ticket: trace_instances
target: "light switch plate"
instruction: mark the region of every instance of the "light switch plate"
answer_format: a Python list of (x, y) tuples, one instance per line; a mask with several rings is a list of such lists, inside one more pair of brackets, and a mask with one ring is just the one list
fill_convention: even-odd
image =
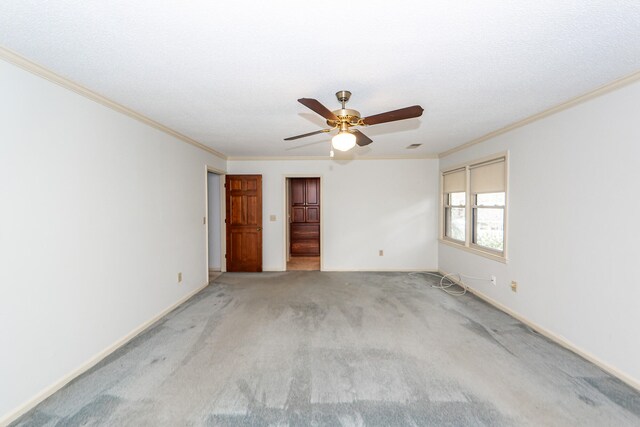
[(270, 220), (271, 222), (275, 222), (276, 220), (276, 215), (270, 215)]

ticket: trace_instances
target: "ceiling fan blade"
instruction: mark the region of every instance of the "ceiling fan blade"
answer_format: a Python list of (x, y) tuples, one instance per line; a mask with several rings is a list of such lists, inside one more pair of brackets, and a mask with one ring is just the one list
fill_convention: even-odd
[(356, 136), (356, 144), (359, 146), (365, 146), (369, 144), (373, 141), (363, 133), (356, 129), (351, 132)]
[(286, 138), (283, 140), (288, 141), (293, 140), (305, 137), (322, 133), (330, 132), (332, 130), (330, 129), (324, 129), (320, 130), (295, 136)]
[(339, 120), (337, 116), (322, 104), (315, 99), (307, 98), (302, 98), (297, 100), (299, 102), (315, 112), (323, 117), (328, 120)]
[(402, 120), (421, 116), (424, 111), (422, 107), (418, 105), (413, 106), (404, 108), (396, 110), (390, 111), (367, 117), (363, 119), (363, 123), (367, 125), (372, 125), (394, 121)]

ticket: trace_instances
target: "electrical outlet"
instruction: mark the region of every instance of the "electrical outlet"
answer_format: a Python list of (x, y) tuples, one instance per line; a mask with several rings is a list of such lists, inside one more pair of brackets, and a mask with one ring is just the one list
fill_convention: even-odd
[(384, 255), (384, 251), (382, 250), (383, 249), (379, 250), (379, 256), (383, 256)]
[(492, 275), (490, 279), (491, 283), (491, 284), (495, 286), (497, 283), (497, 281), (496, 276)]
[(517, 286), (518, 286), (516, 281), (512, 281), (511, 284), (511, 289), (513, 292), (517, 292)]
[(182, 272), (179, 272), (177, 277), (178, 279), (178, 283), (181, 283), (182, 281)]

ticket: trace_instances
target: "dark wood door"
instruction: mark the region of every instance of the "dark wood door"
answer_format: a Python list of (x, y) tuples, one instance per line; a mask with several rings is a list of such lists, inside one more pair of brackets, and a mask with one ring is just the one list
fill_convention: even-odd
[(290, 183), (290, 256), (320, 256), (320, 178), (291, 178)]
[(225, 183), (226, 195), (226, 269), (230, 272), (262, 272), (262, 192), (261, 175), (227, 175)]

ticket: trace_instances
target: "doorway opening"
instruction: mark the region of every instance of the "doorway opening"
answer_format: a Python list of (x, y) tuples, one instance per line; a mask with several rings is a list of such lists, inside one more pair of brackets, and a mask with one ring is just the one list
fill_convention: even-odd
[(287, 260), (286, 267), (287, 271), (319, 271), (321, 267), (321, 182), (319, 177), (288, 177), (286, 181), (286, 198), (287, 226), (286, 232)]
[(222, 195), (221, 188), (222, 182), (220, 174), (207, 169), (207, 218), (206, 222), (207, 226), (207, 261), (209, 282), (213, 281), (221, 274), (222, 268)]

